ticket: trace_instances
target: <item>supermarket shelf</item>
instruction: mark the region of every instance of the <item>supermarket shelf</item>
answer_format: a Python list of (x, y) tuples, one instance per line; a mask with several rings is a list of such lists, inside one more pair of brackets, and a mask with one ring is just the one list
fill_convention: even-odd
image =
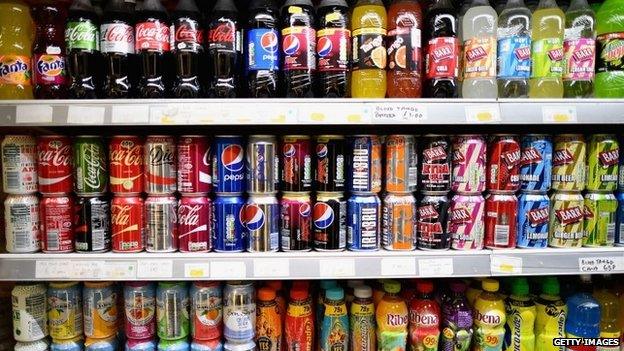
[(50, 126), (91, 125), (301, 125), (324, 124), (361, 125), (380, 124), (573, 124), (578, 123), (605, 124), (624, 123), (624, 100), (527, 100), (415, 99), (263, 99), (243, 99), (135, 100), (60, 100), (0, 101), (0, 126)]

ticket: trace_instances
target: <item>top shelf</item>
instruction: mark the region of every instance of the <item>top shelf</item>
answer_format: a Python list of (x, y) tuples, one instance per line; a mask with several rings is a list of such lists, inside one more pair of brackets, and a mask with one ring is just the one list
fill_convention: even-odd
[(326, 124), (354, 125), (397, 124), (439, 124), (444, 125), (469, 124), (624, 124), (624, 99), (610, 100), (587, 99), (581, 100), (558, 99), (554, 100), (507, 99), (491, 100), (453, 99), (277, 99), (244, 99), (136, 100), (56, 100), (0, 101), (0, 126), (8, 127), (23, 126), (120, 125), (299, 125)]

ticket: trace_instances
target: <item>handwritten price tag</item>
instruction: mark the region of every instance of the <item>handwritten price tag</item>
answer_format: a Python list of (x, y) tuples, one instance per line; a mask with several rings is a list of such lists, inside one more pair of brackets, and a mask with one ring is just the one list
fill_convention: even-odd
[(424, 277), (430, 277), (453, 276), (453, 258), (437, 258), (435, 259), (418, 259), (419, 276)]
[(173, 275), (173, 260), (168, 260), (160, 259), (158, 260), (141, 260), (138, 262), (137, 273), (137, 278), (171, 278)]
[(581, 273), (604, 273), (617, 272), (624, 271), (624, 257), (619, 257), (584, 257), (579, 258), (579, 269)]
[(106, 279), (127, 280), (136, 279), (137, 269), (137, 262), (112, 262), (108, 261), (103, 265), (102, 270), (102, 278)]
[(336, 259), (334, 260), (323, 260), (319, 261), (319, 269), (320, 277), (326, 278), (337, 277), (350, 277), (355, 276), (355, 261), (352, 259)]
[(407, 275), (414, 276), (416, 273), (416, 269), (415, 260), (412, 258), (382, 258), (381, 263), (381, 275), (386, 276), (394, 276)]
[(373, 123), (382, 123), (386, 122), (401, 123), (418, 123), (427, 120), (428, 116), (427, 113), (427, 109), (425, 105), (406, 103), (394, 103), (390, 104), (386, 103), (381, 103), (371, 106), (372, 119)]
[(543, 106), (542, 110), (543, 118), (543, 123), (577, 123), (577, 111), (575, 106)]

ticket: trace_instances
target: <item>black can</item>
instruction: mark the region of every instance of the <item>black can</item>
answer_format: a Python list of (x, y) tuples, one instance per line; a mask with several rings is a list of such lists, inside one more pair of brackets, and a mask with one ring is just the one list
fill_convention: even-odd
[(344, 194), (340, 192), (319, 192), (313, 210), (313, 219), (314, 243), (316, 251), (342, 251), (346, 249), (346, 221), (347, 207)]
[(110, 215), (110, 202), (108, 198), (104, 197), (78, 197), (75, 207), (74, 223), (75, 233), (75, 247), (77, 252), (105, 252), (110, 250), (111, 246)]
[(322, 135), (316, 137), (316, 148), (315, 152), (316, 158), (315, 176), (314, 185), (316, 190), (322, 192), (341, 192), (345, 190), (345, 141), (344, 136), (336, 135)]
[(417, 245), (418, 249), (427, 250), (447, 250), (450, 246), (450, 236), (447, 230), (447, 216), (450, 203), (448, 197), (444, 194), (431, 194), (425, 193), (419, 204), (418, 209), (417, 236)]
[(452, 159), (451, 144), (448, 136), (440, 135), (425, 135), (422, 139), (422, 144), (420, 156), (421, 164), (421, 170), (419, 173), (419, 180), (422, 191), (429, 192), (446, 192), (450, 191), (451, 183), (451, 163)]

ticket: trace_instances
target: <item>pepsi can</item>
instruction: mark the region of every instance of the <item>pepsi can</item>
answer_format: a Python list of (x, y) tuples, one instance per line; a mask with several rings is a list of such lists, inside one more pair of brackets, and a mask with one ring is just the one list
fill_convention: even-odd
[(212, 240), (216, 252), (242, 252), (246, 250), (246, 246), (245, 242), (247, 234), (246, 229), (242, 221), (245, 202), (241, 195), (221, 195), (217, 194), (212, 209)]
[(616, 218), (616, 226), (615, 231), (616, 229), (615, 240), (615, 246), (624, 246), (624, 192), (617, 192), (616, 196), (618, 203), (618, 208)]
[(371, 251), (378, 250), (380, 246), (381, 201), (377, 195), (367, 195), (353, 194), (349, 199), (347, 205), (347, 235), (348, 241), (347, 248), (352, 251)]
[(280, 211), (277, 199), (274, 194), (250, 194), (242, 213), (242, 222), (245, 226), (248, 234), (247, 249), (250, 252), (271, 252), (278, 251), (279, 247), (279, 219)]
[(339, 192), (318, 192), (312, 212), (312, 218), (314, 233), (314, 246), (317, 251), (344, 251), (346, 247), (346, 225), (347, 205), (343, 193)]
[(553, 148), (551, 136), (542, 134), (530, 134), (522, 137), (521, 144), (520, 177), (520, 189), (526, 191), (546, 192), (550, 189), (551, 183), (552, 161)]
[(283, 251), (310, 251), (312, 239), (311, 236), (312, 229), (311, 224), (311, 216), (312, 208), (309, 193), (293, 192), (284, 192), (281, 201), (281, 212), (280, 216), (281, 222), (281, 247)]
[(340, 192), (345, 190), (345, 141), (344, 136), (338, 135), (321, 135), (316, 137), (316, 145), (315, 156), (316, 154), (314, 183), (316, 191), (331, 192)]
[(213, 157), (212, 161), (213, 179), (214, 188), (216, 193), (241, 193), (245, 191), (245, 162), (243, 140), (242, 136), (222, 136), (215, 136), (215, 143)]
[(521, 248), (546, 248), (548, 244), (549, 221), (550, 201), (549, 197), (545, 194), (528, 193), (522, 192), (518, 198), (518, 203), (517, 238), (516, 247)]
[(281, 189), (284, 191), (293, 192), (310, 191), (312, 186), (312, 164), (311, 141), (309, 136), (301, 135), (287, 135), (283, 137), (282, 150), (282, 162)]
[(349, 137), (348, 146), (348, 170), (347, 177), (349, 185), (349, 190), (354, 193), (377, 193), (381, 191), (381, 178), (382, 168), (381, 143), (379, 137), (375, 135), (358, 135)]
[(248, 193), (271, 193), (276, 191), (276, 184), (278, 181), (278, 171), (279, 163), (276, 151), (277, 147), (277, 142), (275, 136), (265, 135), (251, 135), (248, 140), (246, 156), (247, 186)]

